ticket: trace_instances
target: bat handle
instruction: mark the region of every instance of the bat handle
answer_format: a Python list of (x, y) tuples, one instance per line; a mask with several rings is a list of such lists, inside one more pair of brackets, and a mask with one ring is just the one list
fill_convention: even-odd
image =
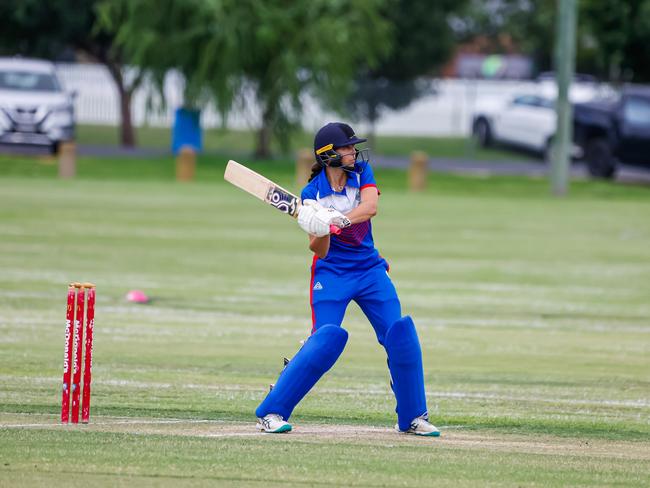
[(334, 225), (330, 225), (330, 233), (336, 235), (342, 234), (341, 233), (341, 229), (338, 227)]

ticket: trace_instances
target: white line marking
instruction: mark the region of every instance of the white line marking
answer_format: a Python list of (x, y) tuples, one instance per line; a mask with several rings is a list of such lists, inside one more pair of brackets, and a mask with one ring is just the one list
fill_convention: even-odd
[(229, 433), (207, 434), (197, 434), (198, 437), (218, 438), (227, 437), (246, 437), (261, 436), (264, 434), (261, 432), (252, 432), (250, 433)]
[[(644, 398), (629, 400), (604, 400), (569, 398), (553, 398), (490, 393), (453, 391), (439, 392), (428, 391), (427, 398), (454, 399), (485, 400), (516, 402), (526, 402), (555, 403), (569, 405), (598, 406), (638, 408), (650, 408), (650, 399)], [(157, 382), (146, 382), (131, 380), (104, 380), (94, 385), (94, 389), (103, 385), (138, 388), (167, 389), (173, 388), (210, 391), (227, 391), (257, 393), (264, 392), (268, 389), (263, 386), (257, 387), (233, 384), (223, 385), (215, 385), (184, 383), (177, 384)], [(393, 396), (387, 384), (385, 388), (370, 387), (362, 389), (340, 388), (317, 388), (317, 393), (325, 393), (364, 396), (368, 395)], [(15, 381), (48, 384), (46, 383), (60, 383), (59, 377), (22, 377), (7, 375), (0, 375), (0, 382)]]
[[(87, 425), (94, 426), (129, 425), (152, 425), (181, 424), (185, 423), (190, 424), (210, 424), (210, 423), (223, 425), (227, 422), (222, 420), (188, 419), (172, 419), (150, 420), (128, 419), (119, 420), (92, 421)], [(43, 427), (66, 428), (72, 428), (78, 425), (83, 427), (87, 424), (74, 424), (70, 423), (64, 424), (57, 421), (51, 421), (53, 422), (41, 423), (19, 424), (0, 424), (0, 428), (20, 428)]]

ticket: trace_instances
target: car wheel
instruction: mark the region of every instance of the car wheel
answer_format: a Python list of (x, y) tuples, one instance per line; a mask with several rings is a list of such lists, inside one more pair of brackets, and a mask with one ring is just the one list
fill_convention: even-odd
[(585, 154), (585, 158), (590, 176), (597, 178), (610, 179), (614, 177), (616, 170), (616, 164), (614, 160), (610, 146), (605, 138), (599, 138), (590, 140), (587, 144)]
[(474, 124), (473, 130), (473, 134), (477, 141), (481, 147), (487, 147), (491, 146), (493, 141), (489, 122), (483, 118), (479, 118)]

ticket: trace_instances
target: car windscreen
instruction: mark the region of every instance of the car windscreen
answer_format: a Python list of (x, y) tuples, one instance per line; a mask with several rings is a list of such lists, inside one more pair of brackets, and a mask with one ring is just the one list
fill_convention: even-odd
[(0, 70), (0, 89), (16, 90), (23, 91), (37, 91), (56, 92), (60, 91), (60, 87), (55, 77), (47, 73), (37, 73), (25, 71), (4, 70)]

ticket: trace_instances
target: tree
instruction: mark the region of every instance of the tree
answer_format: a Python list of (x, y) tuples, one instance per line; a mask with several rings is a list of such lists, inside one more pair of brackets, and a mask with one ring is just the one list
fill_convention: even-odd
[(374, 126), (385, 108), (397, 109), (406, 107), (416, 99), (432, 91), (430, 83), (417, 78), (434, 72), (451, 54), (454, 43), (454, 34), (449, 24), (449, 15), (463, 6), (464, 0), (440, 0), (436, 2), (430, 2), (426, 0), (398, 0), (386, 6), (382, 13), (387, 22), (393, 26), (395, 38), (391, 49), (378, 65), (362, 64), (357, 73), (353, 90), (345, 105), (346, 112), (360, 120), (367, 120), (370, 124), (370, 138), (374, 138)]
[(55, 2), (42, 2), (38, 0), (3, 0), (0, 4), (0, 18), (4, 19), (3, 27), (0, 31), (0, 45), (5, 54), (18, 54), (56, 59), (69, 50), (80, 50), (95, 61), (105, 65), (116, 85), (119, 94), (121, 118), (120, 133), (120, 142), (126, 146), (134, 146), (136, 142), (131, 117), (131, 100), (133, 93), (142, 80), (143, 72), (135, 68), (127, 72), (124, 67), (127, 60), (119, 49), (115, 48), (111, 34), (96, 27), (96, 1), (59, 0)]
[[(579, 0), (576, 68), (578, 72), (592, 73), (606, 80), (646, 82), (650, 80), (650, 65), (646, 62), (650, 57), (650, 0)], [(458, 17), (455, 27), (460, 36), (466, 39), (482, 34), (493, 39), (495, 48), (499, 49), (499, 37), (506, 33), (524, 54), (531, 55), (538, 70), (553, 70), (553, 50), (555, 43), (555, 27), (557, 0), (495, 0), (488, 2), (480, 0), (472, 0), (467, 10)]]
[(647, 61), (650, 57), (650, 0), (582, 0), (579, 17), (585, 26), (586, 33), (589, 37), (589, 45), (595, 68), (599, 74), (613, 81), (627, 81), (646, 82), (650, 81), (650, 66)]
[(115, 33), (117, 45), (142, 67), (154, 73), (160, 88), (165, 71), (177, 67), (186, 78), (186, 104), (200, 105), (213, 98), (225, 117), (235, 103), (247, 103), (252, 92), (260, 111), (260, 125), (257, 136), (256, 157), (269, 157), (271, 136), (284, 143), (296, 125), (301, 111), (301, 97), (308, 89), (320, 97), (347, 91), (357, 62), (365, 56), (371, 64), (389, 45), (389, 25), (378, 13), (385, 0), (342, 0), (334, 2), (330, 0), (294, 1), (282, 0), (194, 0), (183, 2), (144, 0), (108, 0), (102, 3), (102, 25)]

